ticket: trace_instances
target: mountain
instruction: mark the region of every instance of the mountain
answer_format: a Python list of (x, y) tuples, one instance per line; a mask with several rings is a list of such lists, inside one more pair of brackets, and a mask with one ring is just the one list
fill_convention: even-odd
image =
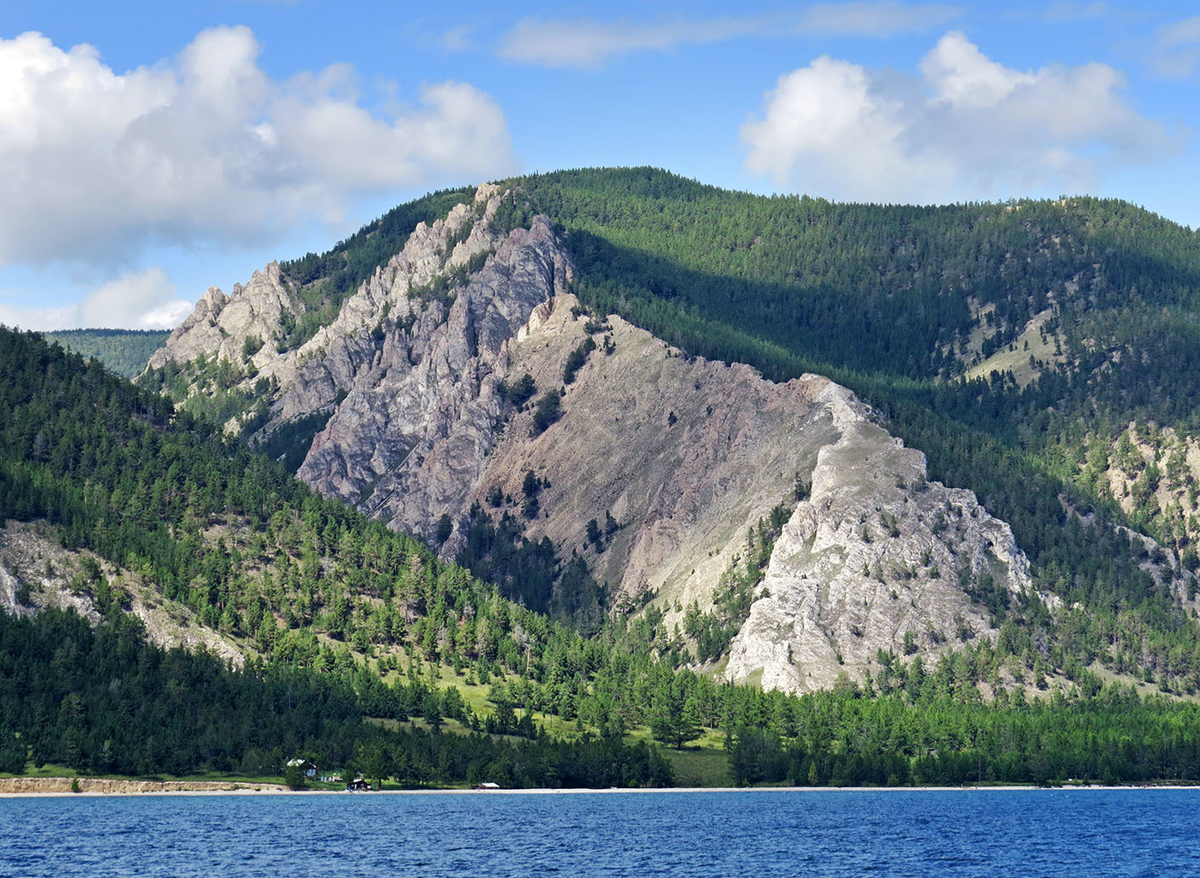
[[(564, 294), (529, 321), (567, 338), (558, 421), (521, 375), (503, 395), (510, 421), (498, 444), (589, 424), (587, 398), (568, 398), (615, 363), (628, 400), (670, 405), (657, 435), (709, 422), (680, 409), (701, 383), (755, 399), (737, 444), (757, 442), (756, 424), (807, 416), (816, 453), (809, 481), (784, 478), (787, 492), (747, 537), (743, 558), (720, 574), (712, 613), (653, 599), (619, 605), (586, 637), (573, 610), (564, 625), (498, 594), (496, 588), (334, 499), (322, 500), (279, 465), (156, 394), (33, 336), (0, 329), (0, 652), (0, 769), (21, 774), (32, 764), (53, 772), (147, 774), (205, 771), (275, 776), (294, 755), (408, 786), (462, 784), (630, 786), (670, 783), (673, 763), (684, 782), (871, 784), (1196, 779), (1196, 704), (1180, 697), (1138, 698), (1127, 671), (1148, 679), (1163, 643), (1185, 643), (1190, 629), (1154, 600), (1186, 584), (1151, 539), (1108, 528), (1096, 512), (1072, 518), (1104, 555), (1142, 566), (1149, 593), (1114, 620), (1090, 595), (1073, 606), (1025, 581), (1006, 526), (978, 506), (969, 493), (926, 480), (921, 455), (886, 434), (874, 413), (844, 388), (815, 375), (770, 385), (750, 370), (687, 357), (627, 323), (585, 315)], [(799, 697), (720, 682), (731, 669), (711, 659), (747, 642), (765, 643), (760, 677), (822, 667), (804, 652), (842, 624), (849, 639), (893, 636), (876, 622), (952, 611), (956, 605), (986, 617), (988, 629), (904, 633), (901, 655), (881, 649), (857, 682), (852, 648), (831, 687)], [(519, 513), (486, 526), (474, 512), (465, 557), (528, 585), (548, 542), (501, 540), (527, 513), (559, 483), (526, 470)], [(1195, 653), (1179, 648), (1155, 680), (1165, 692), (1182, 692), (1189, 684)], [(583, 528), (596, 554), (618, 553), (624, 522)], [(644, 744), (648, 734), (676, 749), (703, 735), (705, 748), (662, 753)], [(894, 565), (928, 539), (931, 557), (913, 569)], [(634, 369), (643, 360), (662, 377), (659, 397)], [(982, 568), (962, 564), (949, 584), (940, 571), (949, 552)], [(574, 557), (554, 582), (587, 578)], [(551, 356), (548, 337), (529, 332), (534, 355)], [(774, 617), (784, 624), (759, 641), (749, 635)], [(858, 619), (850, 595), (876, 599)], [(664, 612), (683, 612), (683, 625), (668, 631)], [(1142, 623), (1140, 641), (1125, 632)]]
[[(228, 297), (211, 290), (150, 363), (153, 368), (244, 360), (240, 389), (270, 381), (265, 413), (237, 423), (254, 444), (272, 443), (272, 432), (324, 420), (296, 474), (311, 487), (439, 547), (444, 558), (461, 560), (532, 609), (596, 625), (610, 606), (659, 601), (668, 628), (679, 624), (699, 640), (737, 565), (766, 518), (813, 517), (814, 501), (797, 508), (796, 485), (814, 485), (839, 501), (825, 504), (820, 525), (845, 531), (832, 540), (843, 560), (838, 588), (800, 597), (819, 573), (802, 565), (781, 574), (766, 570), (775, 603), (760, 601), (735, 643), (726, 676), (796, 692), (827, 686), (846, 670), (859, 678), (880, 651), (940, 655), (954, 644), (995, 635), (991, 610), (970, 601), (958, 576), (986, 576), (1005, 597), (1033, 594), (1026, 561), (1005, 525), (983, 512), (972, 494), (928, 484), (921, 454), (902, 452), (851, 393), (814, 374), (778, 386), (749, 369), (688, 357), (619, 318), (603, 321), (588, 316), (569, 292), (573, 266), (548, 224), (541, 218), (507, 232), (492, 227), (503, 193), (490, 185), (431, 226), (417, 226), (402, 251), (345, 300), (337, 318), (297, 348), (281, 350), (282, 314), (302, 313), (278, 266), (270, 266)], [(814, 620), (783, 644), (775, 629), (789, 625), (797, 607), (777, 608), (780, 598), (803, 604)], [(503, 557), (507, 533), (533, 549), (514, 562)], [(728, 635), (703, 647), (705, 662), (721, 659)], [(829, 465), (850, 449), (870, 464)], [(972, 524), (943, 534), (946, 516)], [(753, 562), (761, 571), (771, 554), (767, 546)], [(783, 645), (792, 662), (770, 657)], [(871, 547), (871, 530), (888, 537)]]
[[(1167, 537), (1163, 516), (1134, 520), (1072, 467), (1071, 441), (1091, 451), (1117, 441), (1111, 426), (1154, 412), (1182, 435), (1191, 415), (1170, 392), (1168, 356), (1189, 356), (1190, 278), (1198, 277), (1196, 236), (1120, 203), (1086, 200), (922, 208), (859, 206), (728, 193), (650, 169), (563, 172), (437, 195), (398, 209), (325, 255), (269, 266), (230, 295), (210, 290), (139, 379), (284, 462), (308, 484), (458, 559), (524, 605), (593, 631), (613, 609), (636, 612), (647, 600), (668, 633), (677, 626), (692, 663), (715, 674), (800, 692), (878, 671), (900, 655), (936, 658), (965, 644), (1002, 643), (1036, 673), (1072, 677), (1095, 663), (1185, 692), (1197, 686), (1194, 555), (1186, 528)], [(1025, 368), (972, 378), (1031, 341)]]

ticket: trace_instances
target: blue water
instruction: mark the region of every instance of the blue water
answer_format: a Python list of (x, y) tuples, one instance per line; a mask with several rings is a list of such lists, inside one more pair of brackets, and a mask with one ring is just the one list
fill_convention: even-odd
[(1068, 791), (784, 791), (511, 795), (316, 795), (0, 799), (0, 875), (11, 876), (334, 876), (543, 876), (867, 876), (1200, 876), (1199, 791), (1176, 790)]

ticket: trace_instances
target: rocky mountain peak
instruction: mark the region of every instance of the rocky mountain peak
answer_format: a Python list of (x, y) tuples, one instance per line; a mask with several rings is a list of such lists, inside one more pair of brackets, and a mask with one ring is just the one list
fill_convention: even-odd
[(278, 356), (274, 345), (265, 343), (282, 337), (285, 316), (295, 317), (303, 310), (287, 286), (277, 262), (271, 262), (260, 271), (256, 270), (247, 285), (235, 284), (229, 296), (213, 286), (202, 296), (193, 312), (170, 336), (165, 346), (154, 353), (149, 362), (149, 368), (159, 368), (170, 362), (184, 364), (202, 356), (239, 362), (248, 356), (248, 342), (254, 347), (253, 360), (257, 368), (261, 368)]
[[(477, 227), (442, 260), (453, 271), (477, 255), (485, 257), (477, 270), (439, 298), (412, 281), (426, 276), (427, 257), (438, 249), (426, 235), (416, 241), (352, 298), (324, 337), (324, 356), (307, 359), (279, 403), (279, 416), (292, 419), (332, 406), (328, 425), (316, 437), (298, 475), (321, 492), (359, 505), (369, 514), (428, 538), (441, 514), (461, 511), (493, 446), (503, 408), (495, 388), (508, 374), (508, 346), (538, 306), (567, 291), (572, 271), (547, 222), (537, 219), (529, 229), (517, 229), (500, 239)], [(379, 330), (366, 330), (373, 319)]]

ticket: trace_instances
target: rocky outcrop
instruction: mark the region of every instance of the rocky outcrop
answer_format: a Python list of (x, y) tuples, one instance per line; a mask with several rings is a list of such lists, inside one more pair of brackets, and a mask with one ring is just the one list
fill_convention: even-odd
[(417, 225), (400, 253), (378, 268), (342, 306), (336, 318), (296, 349), (277, 351), (283, 333), (278, 322), (303, 310), (273, 264), (227, 298), (218, 290), (209, 290), (150, 365), (191, 361), (201, 356), (238, 360), (249, 347), (247, 339), (267, 341), (255, 356), (245, 384), (273, 378), (275, 390), (266, 423), (251, 440), (260, 440), (300, 418), (328, 414), (328, 420), (314, 440), (297, 475), (324, 495), (338, 497), (399, 528), (429, 538), (440, 515), (461, 510), (491, 451), (502, 409), (495, 388), (507, 372), (508, 346), (537, 306), (568, 290), (571, 268), (544, 219), (504, 235), (490, 228), (501, 194), (497, 186), (481, 185), (471, 203), (456, 205), (444, 219)]
[(777, 542), (748, 619), (733, 642), (725, 676), (732, 681), (758, 683), (767, 688), (797, 693), (831, 686), (843, 671), (858, 679), (882, 650), (899, 656), (918, 651), (928, 657), (980, 636), (993, 636), (990, 612), (967, 596), (965, 588), (1000, 590), (1012, 596), (1032, 589), (1027, 559), (1016, 544), (1008, 525), (987, 514), (972, 492), (926, 481), (925, 457), (869, 421), (865, 407), (845, 389), (831, 384), (823, 394), (842, 435), (819, 452), (810, 497), (796, 508)]
[(295, 298), (282, 276), (278, 263), (272, 262), (261, 271), (256, 271), (247, 285), (236, 284), (229, 296), (213, 286), (202, 296), (192, 314), (172, 332), (165, 346), (155, 351), (149, 362), (149, 368), (160, 368), (169, 362), (186, 363), (202, 356), (239, 362), (246, 358), (247, 340), (255, 340), (253, 361), (257, 369), (261, 370), (280, 358), (274, 343), (284, 335), (285, 318), (295, 319), (304, 308)]
[(61, 544), (52, 525), (9, 521), (0, 530), (0, 609), (15, 615), (33, 615), (47, 608), (73, 610), (95, 626), (102, 618), (92, 599), (92, 583), (81, 580), (79, 576), (86, 558), (105, 574), (111, 586), (124, 593), (129, 609), (143, 623), (148, 641), (164, 648), (203, 648), (239, 667), (245, 659), (239, 649), (214, 631), (200, 624), (190, 609), (164, 598), (132, 572), (114, 567), (86, 552), (66, 550)]
[[(510, 375), (531, 374), (541, 392), (562, 390), (560, 419), (534, 437), (532, 406), (513, 414), (470, 499), (497, 516), (508, 510), (520, 516), (523, 480), (528, 471), (550, 484), (539, 492), (540, 514), (525, 524), (528, 538), (551, 537), (564, 558), (575, 552), (587, 558), (597, 580), (607, 582), (615, 599), (654, 591), (671, 624), (683, 615), (674, 609), (695, 601), (707, 608), (717, 581), (745, 545), (748, 529), (780, 503), (791, 502), (797, 475), (807, 479), (819, 449), (838, 437), (829, 408), (816, 402), (829, 380), (811, 374), (785, 384), (768, 383), (754, 368), (692, 358), (615, 316), (607, 317), (605, 330), (593, 334), (598, 344), (569, 385), (562, 387), (565, 362), (597, 326), (570, 295), (538, 308), (511, 350)], [(592, 518), (603, 524), (609, 515), (619, 528), (603, 540), (603, 550), (587, 541), (586, 524)], [(491, 509), (488, 497), (511, 498), (499, 509)]]
[[(440, 515), (462, 513), (495, 442), (503, 407), (495, 388), (508, 373), (508, 347), (538, 305), (566, 292), (570, 270), (547, 224), (537, 220), (530, 229), (512, 231), (449, 301), (435, 300), (423, 305), (393, 280), (391, 295), (375, 296), (382, 284), (370, 284), (343, 309), (353, 314), (368, 314), (363, 299), (393, 303), (389, 320), (378, 333), (377, 347), (368, 330), (330, 340), (327, 355), (306, 363), (282, 400), (281, 414), (294, 416), (340, 400), (325, 429), (318, 435), (297, 475), (323, 494), (340, 497), (393, 526), (429, 538)], [(413, 274), (395, 276), (411, 287)], [(411, 269), (420, 277), (421, 263)]]

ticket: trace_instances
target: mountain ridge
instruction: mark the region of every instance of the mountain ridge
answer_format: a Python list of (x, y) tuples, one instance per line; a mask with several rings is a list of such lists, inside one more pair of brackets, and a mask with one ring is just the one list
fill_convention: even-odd
[[(519, 450), (580, 427), (571, 399), (582, 392), (593, 369), (588, 359), (607, 364), (609, 355), (584, 350), (593, 333), (565, 333), (569, 323), (595, 326), (607, 348), (615, 335), (605, 314), (568, 304), (572, 319), (566, 321), (558, 301), (579, 284), (578, 249), (569, 247), (570, 232), (554, 231), (545, 218), (523, 206), (521, 184), (477, 189), (472, 202), (452, 207), (444, 219), (417, 224), (400, 253), (368, 276), (327, 326), (320, 328), (297, 348), (288, 350), (286, 325), (262, 327), (267, 336), (260, 348), (250, 330), (230, 323), (215, 349), (203, 349), (218, 360), (241, 351), (246, 371), (235, 377), (243, 388), (255, 387), (257, 402), (243, 407), (226, 426), (249, 434), (251, 443), (271, 443), (271, 433), (312, 418), (314, 438), (297, 472), (328, 496), (337, 496), (418, 535), (441, 550), (444, 558), (457, 558), (477, 534), (490, 540), (506, 529), (527, 549), (551, 538), (541, 563), (547, 566), (530, 584), (507, 581), (511, 594), (544, 609), (577, 611), (604, 601), (634, 603), (645, 593), (663, 609), (665, 624), (688, 627), (685, 609), (693, 604), (698, 613), (715, 611), (723, 568), (736, 563), (734, 548), (752, 536), (756, 517), (760, 519), (787, 493), (803, 468), (790, 464), (774, 483), (769, 505), (761, 492), (754, 516), (727, 527), (723, 545), (697, 546), (691, 563), (679, 562), (691, 572), (662, 575), (651, 566), (634, 575), (632, 585), (615, 558), (662, 557), (636, 541), (649, 538), (649, 518), (622, 520), (621, 497), (604, 498), (604, 490), (593, 482), (591, 505), (575, 503), (569, 513), (558, 516), (562, 492), (582, 483), (579, 453), (551, 445), (539, 456)], [(813, 664), (823, 687), (848, 665), (857, 675), (878, 667), (878, 654), (919, 651), (935, 658), (949, 641), (992, 635), (1013, 601), (1021, 596), (1062, 607), (1062, 599), (1041, 585), (1033, 586), (1027, 562), (1005, 525), (1004, 554), (1012, 563), (984, 561), (982, 543), (956, 558), (962, 546), (945, 548), (932, 527), (946, 528), (933, 512), (899, 515), (916, 494), (902, 488), (904, 504), (885, 512), (883, 494), (870, 501), (876, 508), (857, 510), (859, 533), (842, 533), (838, 538), (844, 555), (864, 559), (860, 569), (821, 574), (847, 591), (838, 604), (871, 601), (882, 590), (888, 601), (910, 589), (914, 571), (936, 569), (930, 580), (957, 598), (932, 603), (949, 609), (917, 615), (885, 636), (846, 618), (809, 629), (821, 646), (807, 643), (801, 650)], [(478, 334), (471, 304), (483, 289), (494, 295), (501, 286), (495, 274), (497, 256), (503, 248), (531, 234), (556, 254), (549, 260), (562, 268), (535, 285), (507, 326), (504, 341), (487, 343), (486, 332)], [(822, 606), (805, 598), (785, 612), (769, 585), (759, 585), (749, 612), (761, 642), (748, 650), (744, 639), (736, 644), (741, 660), (728, 673), (747, 680), (777, 659), (786, 639), (777, 633), (803, 606)], [(523, 426), (538, 413), (513, 411), (503, 396), (521, 368), (509, 369), (514, 352), (553, 324), (558, 335), (570, 334), (571, 344), (543, 341), (553, 353), (534, 372), (539, 407), (554, 402), (555, 415), (540, 429)], [(197, 325), (215, 328), (219, 321), (198, 305), (197, 320), (157, 356), (164, 365), (171, 360), (187, 362), (194, 351), (179, 343)], [(866, 549), (878, 517), (884, 542), (905, 536), (911, 544), (891, 560), (890, 574), (875, 549)], [(505, 420), (521, 426), (500, 443), (513, 449), (499, 477), (488, 474)], [(922, 458), (919, 466), (904, 463), (906, 479), (940, 497), (958, 496), (927, 479)], [(403, 390), (417, 370), (428, 370), (426, 354), (442, 349), (437, 380), (420, 379), (422, 390)], [(975, 502), (940, 500), (962, 527), (964, 506), (972, 510), (969, 519), (992, 516)], [(264, 273), (272, 286), (269, 296), (297, 296), (278, 265)], [(609, 535), (583, 527), (609, 517), (619, 549), (605, 557), (601, 549)], [(466, 410), (444, 394), (459, 384), (455, 376), (471, 375)], [(563, 595), (567, 550), (585, 566), (571, 576), (575, 593)], [(574, 461), (572, 473), (547, 479), (545, 462), (559, 458)], [(657, 412), (664, 422), (657, 429), (666, 442), (682, 412)], [(400, 399), (409, 411), (400, 418), (410, 426), (393, 433), (395, 416), (383, 414)], [(496, 570), (494, 552), (473, 548), (477, 569)], [(815, 569), (794, 568), (788, 581), (817, 582)], [(520, 516), (511, 499), (491, 504), (488, 497), (525, 495)], [(398, 438), (431, 427), (438, 438), (432, 440)], [(780, 671), (773, 678), (797, 689), (808, 685)], [(571, 356), (581, 357), (568, 380), (565, 363)], [(491, 353), (491, 361), (471, 359), (475, 348)], [(603, 391), (589, 384), (586, 399), (599, 400)], [(670, 357), (692, 356), (660, 342)], [(783, 550), (797, 557), (797, 545), (785, 538)], [(704, 584), (685, 585), (698, 568)], [(636, 387), (646, 379), (632, 374), (623, 379)], [(527, 428), (530, 441), (510, 441)], [(763, 575), (782, 586), (768, 565)], [(684, 586), (663, 587), (681, 575)], [(253, 283), (234, 294), (253, 295)], [(818, 521), (806, 526), (810, 534), (820, 529)], [(507, 525), (496, 517), (503, 513), (515, 524)], [(1016, 210), (989, 210), (1002, 217)], [(941, 551), (937, 564), (924, 559)], [(540, 481), (553, 483), (542, 493)], [(685, 435), (687, 423), (673, 434)]]

